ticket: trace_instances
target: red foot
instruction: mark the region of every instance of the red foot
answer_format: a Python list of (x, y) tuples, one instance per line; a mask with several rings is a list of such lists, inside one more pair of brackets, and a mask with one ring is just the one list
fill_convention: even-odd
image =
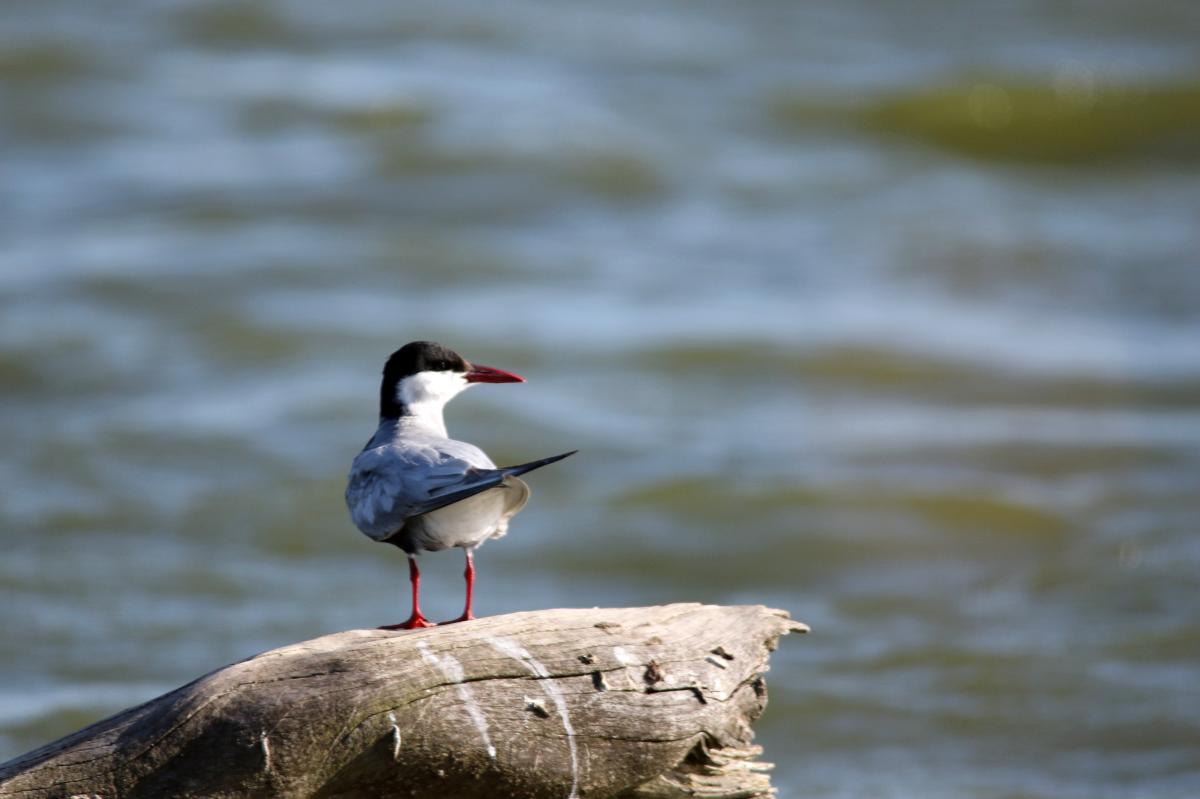
[(477, 617), (472, 613), (465, 613), (457, 618), (447, 621), (439, 623), (443, 625), (455, 623), (472, 620)]
[(400, 624), (381, 626), (376, 629), (383, 630), (405, 630), (421, 628), (428, 628), (436, 626), (436, 623), (431, 622), (421, 615), (417, 614)]
[(411, 584), (412, 588), (412, 612), (408, 620), (400, 624), (383, 626), (376, 629), (385, 630), (407, 630), (419, 628), (427, 628), (437, 626), (425, 618), (422, 613), (419, 606), (419, 595), (420, 573), (414, 556), (410, 555), (408, 557)]

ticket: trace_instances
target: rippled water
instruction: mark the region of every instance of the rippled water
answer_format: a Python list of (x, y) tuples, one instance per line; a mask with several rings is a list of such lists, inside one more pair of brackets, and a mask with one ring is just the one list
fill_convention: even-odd
[[(776, 653), (760, 736), (787, 796), (1190, 797), (1200, 795), (1200, 53), (1200, 6), (1190, 3), (903, 4), (507, 3), (128, 2), (112, 8), (44, 0), (0, 6), (0, 436), (0, 758), (18, 753), (237, 658), (324, 632), (396, 621), (406, 612), (403, 558), (354, 532), (341, 504), (345, 468), (374, 425), (378, 370), (388, 352), (411, 338), (441, 339), (476, 360), (527, 374), (528, 385), (482, 387), (451, 406), (450, 429), (509, 462), (580, 447), (582, 455), (533, 476), (534, 499), (506, 539), (480, 551), (480, 611), (693, 600), (783, 606), (815, 629)], [(461, 562), (447, 554), (424, 559), (433, 616), (459, 612)]]

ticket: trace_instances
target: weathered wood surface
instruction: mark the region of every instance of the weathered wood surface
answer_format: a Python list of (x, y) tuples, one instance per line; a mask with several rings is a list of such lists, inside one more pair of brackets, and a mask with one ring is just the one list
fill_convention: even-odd
[(145, 797), (339, 797), (408, 796), (453, 799), (516, 797), (662, 799), (669, 797), (754, 797), (772, 794), (749, 727), (767, 703), (763, 678), (769, 653), (782, 633), (807, 630), (782, 612), (758, 606), (729, 607), (680, 604), (649, 608), (552, 610), (512, 614), (419, 631), (352, 630), (270, 651), (226, 668), (0, 766), (0, 797), (118, 799)]

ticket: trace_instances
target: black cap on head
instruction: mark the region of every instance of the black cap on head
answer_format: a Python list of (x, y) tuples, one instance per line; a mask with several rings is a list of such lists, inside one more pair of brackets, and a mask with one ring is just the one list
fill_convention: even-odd
[(454, 351), (436, 342), (416, 341), (405, 345), (390, 356), (384, 367), (385, 378), (390, 376), (397, 382), (405, 377), (424, 371), (455, 371), (464, 372), (469, 369), (469, 365), (464, 358)]

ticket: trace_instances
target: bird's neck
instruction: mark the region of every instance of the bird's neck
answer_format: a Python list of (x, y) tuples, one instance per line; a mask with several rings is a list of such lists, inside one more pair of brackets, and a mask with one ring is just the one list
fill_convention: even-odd
[(397, 426), (413, 430), (417, 430), (442, 437), (448, 438), (448, 432), (446, 428), (443, 414), (445, 402), (429, 401), (420, 403), (402, 404), (397, 403), (391, 408), (381, 409), (380, 425), (390, 422)]

